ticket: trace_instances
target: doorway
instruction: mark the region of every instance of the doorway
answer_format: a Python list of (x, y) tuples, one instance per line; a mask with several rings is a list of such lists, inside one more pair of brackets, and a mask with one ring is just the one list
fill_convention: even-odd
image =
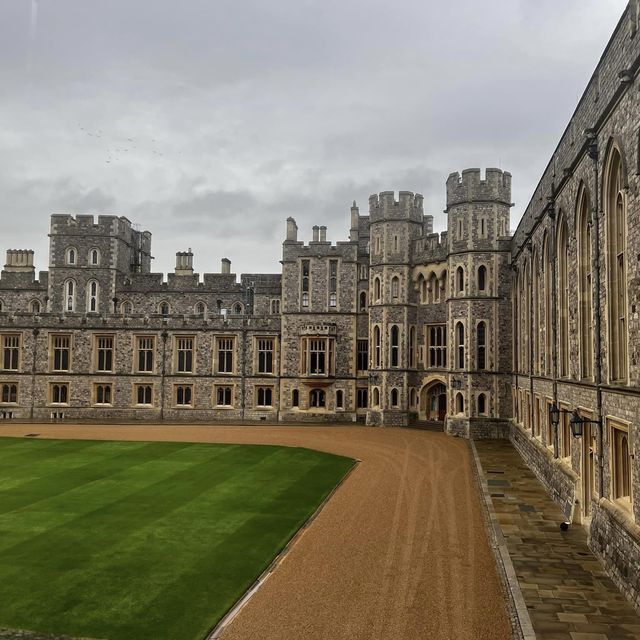
[(424, 387), (421, 392), (420, 403), (420, 419), (428, 421), (444, 422), (447, 411), (447, 399), (446, 386), (441, 382), (437, 381)]

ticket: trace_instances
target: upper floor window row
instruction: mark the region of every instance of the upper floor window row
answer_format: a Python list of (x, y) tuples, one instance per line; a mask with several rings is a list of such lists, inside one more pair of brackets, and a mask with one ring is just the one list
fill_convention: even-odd
[[(68, 266), (79, 266), (79, 252), (75, 247), (71, 246), (65, 250), (65, 264)], [(100, 266), (101, 262), (101, 254), (98, 248), (94, 247), (89, 250), (87, 257), (87, 266)]]

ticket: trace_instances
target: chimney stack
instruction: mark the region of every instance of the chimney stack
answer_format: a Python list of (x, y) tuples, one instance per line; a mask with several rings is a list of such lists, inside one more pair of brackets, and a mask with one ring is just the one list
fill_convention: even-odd
[(34, 250), (7, 250), (6, 255), (6, 263), (4, 269), (7, 272), (35, 272), (34, 261)]
[(358, 241), (359, 237), (359, 209), (357, 205), (355, 199), (351, 208), (351, 220), (350, 237), (350, 241), (354, 242)]
[(230, 274), (231, 272), (231, 261), (227, 258), (222, 258), (221, 261), (221, 273), (224, 274)]
[(326, 233), (327, 227), (325, 226), (320, 226), (320, 242), (326, 242)]
[(193, 254), (190, 247), (187, 252), (176, 252), (176, 260), (175, 275), (193, 275)]
[(286, 232), (286, 237), (285, 242), (297, 242), (297, 238), (298, 228), (295, 219), (291, 217), (288, 217), (286, 223), (287, 221)]
[(319, 227), (316, 225), (315, 224), (312, 228), (313, 234), (312, 238), (313, 238), (312, 242), (318, 242), (319, 240)]

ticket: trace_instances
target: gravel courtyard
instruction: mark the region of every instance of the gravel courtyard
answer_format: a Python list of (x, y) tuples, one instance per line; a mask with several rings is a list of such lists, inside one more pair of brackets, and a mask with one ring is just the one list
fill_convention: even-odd
[(1, 425), (0, 435), (15, 436), (38, 433), (39, 437), (275, 444), (301, 446), (356, 458), (361, 461), (273, 573), (222, 634), (222, 640), (358, 639), (377, 640), (453, 639), (457, 640), (506, 639), (512, 635), (503, 597), (485, 532), (467, 442), (441, 434), (396, 428), (335, 427), (207, 426), (53, 425)]

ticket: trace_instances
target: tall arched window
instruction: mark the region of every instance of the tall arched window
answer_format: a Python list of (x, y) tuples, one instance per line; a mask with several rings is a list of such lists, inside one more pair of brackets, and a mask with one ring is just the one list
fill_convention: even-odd
[(462, 393), (458, 392), (455, 397), (455, 412), (458, 414), (463, 414), (464, 412), (464, 397)]
[(372, 391), (372, 406), (377, 408), (380, 404), (380, 392), (378, 387), (374, 387)]
[(66, 264), (72, 266), (77, 264), (77, 251), (74, 247), (70, 247), (66, 249), (65, 260)]
[(582, 186), (578, 199), (576, 221), (576, 231), (578, 246), (578, 269), (579, 275), (578, 279), (580, 324), (579, 339), (580, 361), (580, 374), (582, 378), (593, 378), (593, 348), (594, 350), (592, 311), (592, 247), (590, 217), (590, 203), (586, 188)]
[(486, 324), (483, 320), (477, 324), (477, 355), (476, 353), (477, 361), (477, 369), (482, 370), (486, 369)]
[(431, 302), (436, 303), (440, 301), (440, 292), (439, 281), (435, 273), (432, 272), (429, 278), (429, 288), (431, 295)]
[(132, 302), (128, 301), (124, 301), (121, 305), (121, 311), (122, 315), (126, 316), (130, 316), (131, 315), (133, 311), (133, 307)]
[(455, 354), (456, 359), (455, 366), (459, 369), (463, 369), (465, 365), (465, 330), (462, 322), (457, 322), (455, 329), (455, 347), (456, 345)]
[(99, 283), (94, 280), (90, 280), (87, 285), (87, 312), (94, 313), (98, 311), (99, 305)]
[(158, 308), (160, 314), (164, 316), (165, 316), (169, 315), (170, 311), (170, 306), (167, 301), (162, 301), (164, 302), (161, 302)]
[(532, 328), (533, 370), (535, 374), (540, 374), (540, 333), (541, 329), (540, 324), (541, 309), (539, 271), (539, 254), (537, 248), (534, 248), (532, 260), (533, 277), (532, 281), (533, 293), (533, 324)]
[(411, 326), (409, 330), (409, 344), (408, 353), (409, 367), (413, 369), (416, 365), (416, 354), (415, 350), (416, 340), (416, 330), (415, 326)]
[(367, 292), (363, 291), (360, 293), (359, 300), (359, 307), (360, 311), (365, 311), (366, 309), (367, 302), (366, 301), (366, 293)]
[(294, 389), (292, 392), (292, 407), (299, 407), (299, 393), (298, 389)]
[(196, 304), (194, 309), (195, 315), (200, 316), (204, 316), (206, 311), (206, 306), (204, 302), (201, 301)]
[(398, 277), (394, 276), (391, 281), (391, 296), (393, 300), (395, 300), (399, 298), (400, 281)]
[(373, 341), (374, 345), (374, 366), (379, 368), (381, 365), (381, 332), (380, 328), (377, 324), (373, 329), (374, 339)]
[(568, 307), (569, 291), (568, 266), (568, 228), (564, 214), (561, 213), (558, 221), (557, 240), (558, 290), (557, 294), (558, 306), (558, 355), (559, 375), (566, 378), (569, 374), (569, 311)]
[(624, 382), (627, 377), (627, 289), (626, 274), (627, 270), (626, 257), (626, 196), (624, 192), (622, 159), (619, 151), (615, 146), (610, 155), (605, 178), (605, 208), (608, 258), (609, 308), (609, 358), (610, 380)]
[(381, 298), (381, 281), (379, 277), (374, 278), (374, 297), (376, 302), (379, 302)]
[(33, 314), (39, 314), (41, 310), (41, 305), (39, 300), (32, 300), (30, 304), (30, 312)]
[(477, 402), (477, 406), (478, 414), (481, 415), (486, 415), (487, 411), (486, 400), (486, 394), (482, 393), (478, 395)]
[(74, 280), (71, 279), (64, 282), (64, 294), (65, 298), (64, 303), (64, 307), (65, 311), (70, 312), (75, 311), (76, 297), (76, 284)]
[(399, 367), (399, 327), (396, 325), (392, 325), (390, 329), (390, 367)]
[(392, 388), (390, 394), (390, 405), (395, 408), (399, 406), (399, 393), (397, 388)]
[(464, 270), (460, 265), (456, 271), (456, 289), (459, 293), (464, 292)]
[(544, 291), (544, 350), (544, 371), (546, 375), (551, 375), (552, 359), (552, 342), (553, 338), (552, 333), (552, 273), (551, 244), (547, 234), (545, 233), (543, 244), (543, 259), (542, 266), (544, 271), (543, 275)]
[(93, 266), (98, 266), (100, 263), (100, 253), (98, 249), (96, 248), (92, 248), (89, 253), (89, 264)]
[(477, 286), (478, 292), (486, 292), (486, 279), (487, 271), (485, 266), (481, 265), (478, 269), (477, 278)]

